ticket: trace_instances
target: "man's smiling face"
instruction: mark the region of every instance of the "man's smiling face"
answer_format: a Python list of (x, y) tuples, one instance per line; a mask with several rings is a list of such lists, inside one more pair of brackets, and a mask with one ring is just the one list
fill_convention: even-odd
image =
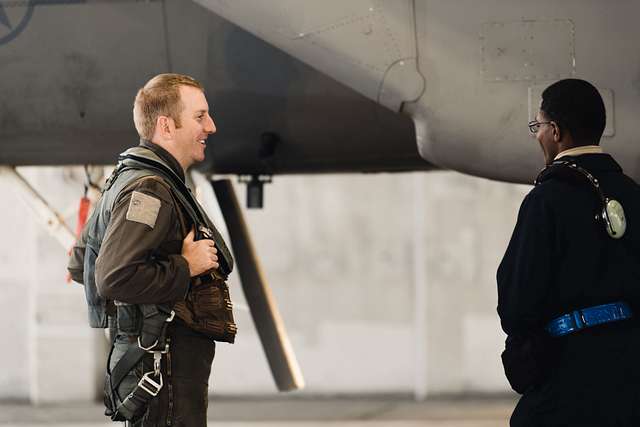
[(216, 127), (212, 119), (209, 114), (209, 108), (204, 92), (197, 88), (189, 86), (179, 86), (180, 97), (183, 108), (180, 114), (180, 127), (176, 128), (175, 141), (187, 166), (188, 167), (198, 162), (202, 162), (205, 158), (206, 139), (209, 135), (216, 132)]

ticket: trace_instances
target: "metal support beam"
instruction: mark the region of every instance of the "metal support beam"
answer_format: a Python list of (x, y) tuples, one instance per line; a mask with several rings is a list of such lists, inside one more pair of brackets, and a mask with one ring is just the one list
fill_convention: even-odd
[(73, 232), (64, 220), (63, 216), (52, 207), (16, 169), (12, 167), (0, 166), (0, 178), (9, 183), (11, 188), (16, 192), (38, 220), (57, 241), (67, 250), (71, 248), (75, 242), (76, 238)]
[(232, 184), (230, 180), (226, 179), (211, 182), (222, 211), (230, 236), (243, 290), (275, 381), (280, 392), (304, 388), (304, 379), (291, 345), (273, 295), (268, 285), (258, 259), (243, 213), (239, 204)]

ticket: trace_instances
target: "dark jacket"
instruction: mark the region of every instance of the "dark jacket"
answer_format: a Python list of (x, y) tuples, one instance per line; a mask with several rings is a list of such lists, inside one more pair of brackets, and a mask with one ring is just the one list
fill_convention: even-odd
[(549, 320), (572, 310), (621, 300), (625, 300), (638, 310), (640, 301), (640, 186), (624, 174), (613, 158), (606, 154), (587, 154), (573, 158), (577, 163), (598, 178), (605, 194), (621, 203), (625, 210), (628, 226), (625, 236), (619, 240), (610, 239), (601, 221), (594, 220), (601, 204), (588, 183), (552, 178), (533, 188), (523, 201), (511, 240), (497, 273), (498, 295), (498, 311), (504, 331), (509, 335), (519, 335), (544, 326)]
[(503, 356), (506, 372), (513, 386), (514, 380), (511, 376), (531, 376), (533, 381), (515, 389), (525, 395), (513, 416), (530, 420), (546, 416), (545, 421), (535, 425), (551, 425), (559, 419), (574, 420), (579, 415), (609, 425), (613, 418), (594, 418), (592, 411), (602, 410), (606, 414), (619, 414), (623, 421), (631, 417), (631, 401), (639, 396), (635, 382), (632, 388), (623, 386), (626, 380), (640, 376), (640, 332), (634, 319), (590, 328), (561, 338), (551, 338), (544, 331), (545, 325), (554, 318), (574, 310), (617, 301), (626, 301), (636, 314), (640, 316), (640, 187), (626, 175), (612, 157), (606, 154), (585, 154), (571, 159), (598, 178), (606, 196), (617, 200), (623, 205), (627, 220), (626, 235), (618, 240), (609, 237), (602, 222), (594, 219), (602, 204), (587, 180), (574, 180), (552, 177), (533, 188), (523, 201), (514, 232), (497, 273), (498, 297), (498, 311), (502, 326), (507, 335), (507, 350)]
[[(136, 180), (115, 195), (112, 209), (104, 214), (108, 216), (106, 229), (95, 265), (95, 277), (99, 294), (105, 298), (133, 304), (152, 303), (173, 303), (184, 299), (189, 288), (190, 276), (187, 262), (181, 255), (182, 241), (184, 237), (180, 224), (185, 221), (169, 187), (161, 178), (152, 175)], [(143, 223), (126, 219), (133, 192), (138, 192), (157, 200), (158, 209), (153, 226)], [(86, 244), (91, 230), (87, 226), (72, 251), (68, 269), (74, 281), (83, 284), (84, 257)], [(146, 142), (140, 143), (155, 153), (161, 158), (184, 180), (184, 173), (175, 158), (159, 146)]]
[[(181, 191), (173, 181), (179, 180), (179, 185), (184, 187), (184, 172), (175, 158), (163, 148), (143, 140), (140, 147), (128, 150), (123, 154), (147, 158), (164, 169), (169, 175), (162, 171), (135, 167), (132, 159), (123, 160), (118, 167), (124, 167), (115, 180), (108, 182), (104, 193), (78, 242), (73, 249), (68, 268), (74, 281), (85, 284), (91, 327), (105, 327), (109, 301), (131, 304), (167, 304), (173, 307), (177, 316), (193, 329), (217, 340), (233, 342), (236, 331), (228, 288), (225, 283), (228, 273), (218, 269), (196, 278), (190, 278), (188, 265), (181, 253), (183, 240), (193, 225), (194, 214), (188, 214), (180, 195), (190, 190)], [(197, 202), (192, 199), (192, 211), (199, 211), (196, 239), (200, 238), (200, 226), (205, 226), (213, 234), (222, 264), (230, 271), (233, 262), (224, 241)]]

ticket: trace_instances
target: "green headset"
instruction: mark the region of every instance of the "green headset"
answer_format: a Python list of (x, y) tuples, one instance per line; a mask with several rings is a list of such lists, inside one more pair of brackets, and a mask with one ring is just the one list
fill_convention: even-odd
[(576, 162), (565, 160), (556, 160), (542, 170), (534, 182), (534, 186), (554, 176), (570, 174), (584, 177), (590, 184), (596, 193), (601, 203), (601, 208), (595, 216), (596, 221), (602, 221), (606, 231), (609, 236), (614, 239), (620, 239), (625, 234), (626, 228), (626, 219), (622, 205), (617, 200), (608, 198), (603, 192), (599, 182), (590, 172), (574, 163)]

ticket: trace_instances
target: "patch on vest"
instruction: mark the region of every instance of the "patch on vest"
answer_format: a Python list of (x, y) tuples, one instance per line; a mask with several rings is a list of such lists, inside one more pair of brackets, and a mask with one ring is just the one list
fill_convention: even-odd
[(126, 219), (132, 221), (142, 223), (154, 228), (161, 205), (161, 201), (156, 198), (140, 192), (134, 191), (132, 194), (128, 210), (126, 215)]

